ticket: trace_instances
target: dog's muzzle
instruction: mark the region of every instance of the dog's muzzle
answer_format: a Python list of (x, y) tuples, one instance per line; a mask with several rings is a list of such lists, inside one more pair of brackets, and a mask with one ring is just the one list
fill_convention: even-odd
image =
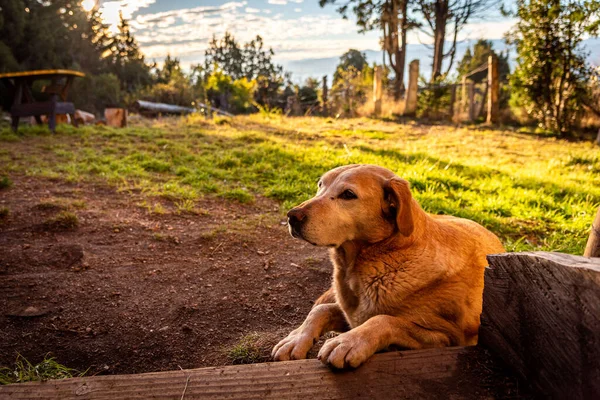
[(290, 233), (293, 237), (298, 238), (302, 238), (302, 227), (306, 221), (307, 217), (303, 210), (298, 208), (294, 208), (288, 212), (287, 217), (288, 215), (288, 224)]

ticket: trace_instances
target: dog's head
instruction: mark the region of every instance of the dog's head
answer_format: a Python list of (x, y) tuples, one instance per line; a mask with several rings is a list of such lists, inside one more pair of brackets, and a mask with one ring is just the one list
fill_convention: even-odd
[(409, 237), (413, 231), (413, 223), (412, 212), (413, 202), (408, 182), (398, 177), (390, 170), (372, 165), (348, 165), (336, 168), (324, 174), (319, 180), (316, 196), (294, 208), (288, 212), (288, 223), (290, 232), (294, 237), (301, 238), (315, 245), (337, 247), (348, 241), (360, 241), (370, 243), (376, 243), (397, 233)]

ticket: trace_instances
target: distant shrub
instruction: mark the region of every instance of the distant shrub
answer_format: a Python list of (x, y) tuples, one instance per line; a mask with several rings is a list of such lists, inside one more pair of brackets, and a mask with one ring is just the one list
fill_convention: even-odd
[(230, 76), (226, 75), (222, 72), (217, 70), (209, 75), (207, 78), (205, 87), (207, 96), (213, 106), (234, 113), (243, 113), (248, 112), (253, 109), (253, 95), (256, 88), (256, 82), (244, 78), (233, 80)]
[(142, 99), (147, 101), (177, 105), (189, 107), (193, 106), (195, 99), (195, 92), (190, 80), (180, 71), (176, 69), (171, 75), (167, 83), (157, 83), (140, 90), (132, 96), (128, 96), (128, 103), (138, 99)]
[(107, 106), (119, 105), (121, 102), (120, 82), (117, 76), (111, 73), (107, 73), (97, 75), (89, 74), (84, 77), (74, 80), (74, 89), (70, 92), (76, 108), (93, 113), (97, 115), (101, 115)]

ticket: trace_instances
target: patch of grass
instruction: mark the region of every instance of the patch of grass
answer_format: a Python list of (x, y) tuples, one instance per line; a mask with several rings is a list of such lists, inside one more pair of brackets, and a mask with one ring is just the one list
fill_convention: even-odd
[(10, 215), (10, 211), (9, 208), (5, 207), (0, 207), (0, 220), (5, 219)]
[[(102, 180), (125, 191), (132, 189), (150, 198), (161, 197), (172, 202), (180, 213), (190, 208), (191, 202), (203, 195), (214, 195), (243, 203), (254, 201), (256, 195), (263, 195), (279, 201), (282, 212), (314, 195), (318, 176), (331, 168), (350, 163), (369, 163), (385, 166), (411, 182), (413, 194), (426, 211), (439, 214), (450, 214), (475, 220), (498, 234), (509, 251), (544, 250), (581, 254), (596, 210), (600, 203), (600, 162), (597, 149), (592, 143), (564, 141), (554, 137), (476, 127), (424, 126), (366, 119), (274, 118), (264, 114), (209, 121), (196, 117), (165, 119), (117, 130), (100, 127), (84, 127), (75, 133), (65, 130), (52, 137), (44, 130), (24, 126), (17, 141), (13, 143), (9, 133), (0, 130), (0, 140), (4, 140), (0, 156), (7, 164), (7, 171), (66, 180)], [(161, 205), (155, 212), (166, 212)], [(53, 150), (41, 151), (46, 145)], [(154, 211), (153, 202), (147, 209)]]
[(44, 221), (43, 225), (45, 229), (53, 231), (62, 231), (73, 230), (77, 228), (79, 224), (79, 221), (77, 215), (71, 212), (67, 211), (61, 211), (61, 212), (50, 218)]
[(262, 337), (259, 333), (253, 332), (241, 338), (240, 341), (225, 350), (225, 354), (232, 364), (252, 364), (267, 361), (270, 357), (267, 349), (265, 349), (265, 344)]
[(19, 354), (15, 361), (14, 366), (0, 368), (0, 384), (4, 385), (8, 384), (29, 382), (34, 381), (45, 381), (53, 379), (62, 379), (76, 377), (83, 377), (88, 371), (81, 372), (67, 367), (58, 363), (54, 358), (47, 354), (42, 361), (34, 365), (29, 361)]
[(230, 200), (234, 200), (243, 203), (251, 203), (255, 200), (253, 195), (249, 193), (245, 190), (237, 188), (233, 188), (235, 189), (227, 190), (220, 194), (220, 196)]
[(12, 180), (7, 176), (1, 176), (0, 179), (0, 190), (10, 188), (13, 184)]

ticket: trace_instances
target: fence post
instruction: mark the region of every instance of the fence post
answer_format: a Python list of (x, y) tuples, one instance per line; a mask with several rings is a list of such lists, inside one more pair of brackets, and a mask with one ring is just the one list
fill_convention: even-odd
[(474, 82), (470, 80), (468, 82), (467, 80), (468, 98), (468, 120), (470, 121), (474, 121), (475, 119), (475, 89)]
[(417, 92), (418, 88), (419, 66), (419, 60), (412, 60), (409, 65), (409, 77), (408, 88), (405, 102), (405, 106), (403, 115), (407, 116), (411, 116), (415, 115), (417, 106)]
[(499, 107), (499, 85), (498, 64), (498, 60), (497, 55), (493, 54), (488, 57), (488, 101), (487, 124), (498, 123)]
[(324, 115), (328, 115), (328, 106), (327, 108), (328, 100), (328, 92), (327, 79), (327, 75), (324, 75), (322, 79), (322, 111)]
[(374, 115), (378, 118), (381, 114), (382, 100), (382, 67), (378, 66), (375, 66), (374, 69), (373, 92), (374, 111)]

